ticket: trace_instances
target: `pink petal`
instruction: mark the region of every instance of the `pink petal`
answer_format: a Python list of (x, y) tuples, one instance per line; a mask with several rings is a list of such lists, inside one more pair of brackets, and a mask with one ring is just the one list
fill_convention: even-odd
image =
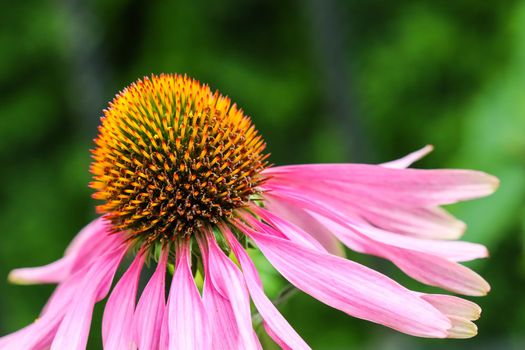
[(175, 274), (174, 274), (170, 291), (168, 322), (169, 328), (169, 350), (209, 350), (211, 345), (211, 336), (206, 313), (200, 295), (193, 278), (190, 266), (190, 256), (189, 241), (181, 242), (177, 248), (177, 257)]
[(164, 309), (164, 313), (162, 317), (161, 329), (160, 333), (159, 344), (159, 350), (168, 350), (169, 348), (169, 337), (170, 339), (169, 330), (169, 308), (171, 296), (171, 294), (169, 294), (167, 303)]
[[(288, 192), (284, 193), (274, 192), (270, 197), (278, 196), (281, 201), (289, 203), (307, 212), (319, 221), (321, 216), (337, 222), (341, 225), (352, 228), (360, 234), (381, 242), (404, 248), (419, 250), (442, 256), (455, 261), (466, 261), (487, 256), (488, 252), (484, 246), (466, 242), (430, 240), (414, 237), (410, 237), (391, 233), (371, 227), (365, 223), (361, 223), (353, 218), (349, 218), (338, 212), (336, 202), (327, 198), (319, 199), (313, 196), (306, 196), (298, 192)], [(353, 246), (346, 239), (344, 243), (348, 245), (353, 249), (363, 251), (355, 241)], [(329, 231), (333, 232), (335, 228), (325, 222), (321, 222)]]
[(447, 170), (393, 169), (375, 165), (353, 164), (313, 164), (311, 165), (299, 165), (267, 168), (263, 173), (269, 177), (262, 187), (267, 190), (272, 190), (274, 185), (282, 185), (293, 188), (298, 184), (314, 187), (319, 185), (327, 184), (343, 193), (347, 191), (353, 191), (369, 195), (379, 195), (393, 201), (409, 203), (420, 206), (428, 206), (449, 204), (464, 200), (482, 197), (493, 193), (499, 184), (499, 180), (492, 176), (478, 171), (466, 170)]
[[(285, 199), (294, 202), (305, 209), (324, 225), (347, 246), (359, 252), (376, 255), (391, 260), (406, 273), (412, 277), (422, 282), (456, 292), (468, 295), (485, 295), (490, 289), (488, 283), (476, 273), (467, 268), (447, 259), (447, 254), (459, 254), (460, 259), (475, 257), (477, 253), (486, 254), (486, 250), (481, 246), (471, 245), (458, 242), (426, 242), (412, 238), (393, 235), (361, 225), (357, 226), (352, 224), (338, 213), (335, 209), (330, 207), (326, 208), (321, 202), (315, 202), (302, 198), (300, 194), (290, 194)], [(449, 251), (445, 248), (455, 246), (456, 250)]]
[(461, 339), (470, 338), (477, 334), (477, 326), (471, 321), (479, 318), (482, 309), (474, 303), (457, 297), (447, 295), (427, 294), (421, 294), (421, 298), (427, 301), (447, 316), (450, 320), (452, 324), (452, 328), (448, 330), (448, 337)]
[(283, 316), (279, 312), (273, 303), (269, 300), (265, 294), (257, 271), (252, 261), (227, 226), (222, 226), (221, 230), (225, 236), (242, 268), (244, 279), (246, 283), (253, 301), (260, 314), (265, 322), (265, 326), (269, 334), (282, 348), (299, 349), (311, 349), (289, 324)]
[(133, 325), (135, 341), (139, 349), (159, 349), (160, 336), (166, 302), (165, 297), (165, 286), (166, 266), (169, 252), (169, 248), (164, 248), (162, 252), (156, 269), (150, 280), (144, 289), (137, 306), (134, 316)]
[(38, 319), (32, 324), (11, 334), (0, 338), (0, 350), (19, 350), (32, 349), (37, 350), (44, 349), (48, 349), (52, 341), (63, 315), (50, 317)]
[(83, 279), (83, 275), (79, 273), (59, 285), (55, 290), (49, 302), (47, 311), (31, 324), (13, 333), (7, 335), (0, 338), (0, 349), (4, 350), (21, 349), (48, 349), (57, 330), (79, 286)]
[(430, 285), (435, 286), (464, 295), (481, 296), (486, 295), (490, 290), (490, 286), (483, 278), (473, 271), (462, 265), (434, 256), (412, 251), (389, 248), (388, 253), (384, 253), (385, 257), (389, 259), (408, 275), (417, 280)]
[(203, 301), (206, 309), (209, 313), (212, 332), (212, 349), (243, 349), (244, 347), (242, 342), (232, 306), (229, 300), (225, 298), (212, 286), (209, 280), (205, 284), (205, 289), (203, 292)]
[[(51, 344), (66, 313), (77, 301), (79, 290), (83, 287), (86, 282), (85, 276), (89, 273), (93, 264), (85, 266), (64, 281), (59, 284), (49, 299), (40, 316), (35, 322), (24, 328), (0, 339), (0, 349), (48, 349)], [(107, 281), (102, 281), (97, 297), (102, 294), (107, 293), (111, 279), (107, 279)], [(99, 259), (107, 259), (110, 254), (107, 254)], [(119, 246), (114, 246), (113, 251), (119, 250)]]
[(438, 207), (422, 207), (397, 199), (393, 199), (383, 196), (380, 192), (374, 193), (363, 192), (356, 189), (338, 188), (338, 184), (321, 184), (314, 187), (297, 184), (293, 187), (280, 185), (272, 185), (270, 195), (284, 198), (298, 196), (305, 200), (321, 203), (328, 206), (357, 223), (368, 224), (402, 234), (428, 238), (453, 239), (460, 237), (466, 228), (465, 224)]
[(303, 196), (308, 194), (317, 201), (322, 201), (334, 207), (345, 216), (351, 217), (356, 215), (374, 226), (398, 233), (426, 238), (449, 239), (457, 239), (464, 233), (466, 226), (462, 221), (458, 220), (439, 207), (426, 207), (414, 206), (409, 203), (389, 200), (378, 194), (362, 193), (358, 191), (344, 191), (344, 196), (340, 195), (342, 191), (328, 184), (321, 188), (315, 189), (304, 189)]
[[(393, 232), (422, 238), (439, 239), (456, 239), (462, 236), (466, 229), (465, 223), (457, 219), (439, 207), (406, 207), (373, 200), (368, 201), (360, 199), (360, 202), (356, 202), (354, 197), (353, 204), (348, 206), (347, 210), (359, 213), (359, 215), (374, 226)], [(353, 200), (348, 197), (347, 200)]]
[(426, 145), (426, 146), (399, 159), (385, 163), (380, 164), (381, 166), (389, 168), (396, 168), (400, 169), (407, 168), (415, 162), (421, 159), (434, 150), (432, 145)]
[(303, 210), (280, 199), (271, 195), (265, 194), (265, 208), (274, 213), (285, 220), (298, 226), (308, 233), (322, 245), (329, 253), (343, 257), (346, 255), (343, 247), (339, 241), (322, 225), (309, 214)]
[(104, 312), (102, 327), (103, 346), (105, 350), (118, 350), (133, 349), (132, 327), (133, 323), (133, 315), (135, 307), (136, 296), (140, 274), (144, 261), (144, 255), (139, 253), (134, 260), (128, 269), (123, 275), (113, 290), (107, 302)]
[(452, 316), (464, 318), (472, 321), (479, 319), (481, 312), (481, 308), (476, 304), (467, 300), (454, 296), (449, 295), (435, 294), (429, 294), (419, 293), (420, 297), (431, 304), (436, 308), (443, 313), (448, 316)]
[(252, 332), (252, 336), (255, 342), (256, 348), (258, 350), (264, 350), (260, 341), (254, 329)]
[(65, 280), (70, 273), (71, 268), (74, 258), (73, 256), (66, 256), (52, 263), (40, 267), (26, 268), (20, 268), (10, 271), (8, 278), (9, 282), (16, 284), (24, 285), (37, 284), (58, 283), (63, 280)]
[[(324, 213), (322, 215), (306, 209), (309, 213), (334, 234), (342, 240), (346, 240), (341, 236), (350, 235), (358, 236), (370, 242), (360, 244), (373, 244), (376, 242), (381, 245), (386, 245), (399, 248), (438, 256), (453, 261), (468, 261), (488, 256), (488, 250), (482, 245), (468, 242), (456, 241), (431, 240), (399, 235), (371, 227), (355, 225), (346, 221), (341, 217), (333, 212), (328, 213), (327, 211), (317, 207), (315, 211)], [(323, 215), (330, 215), (330, 218)]]
[(10, 282), (18, 284), (31, 284), (58, 283), (64, 280), (76, 271), (88, 264), (95, 258), (102, 255), (110, 249), (112, 241), (117, 238), (117, 236), (110, 238), (107, 222), (102, 218), (98, 218), (81, 230), (73, 240), (66, 250), (64, 257), (50, 264), (41, 267), (25, 268), (21, 268), (11, 271), (8, 278)]
[(85, 349), (90, 327), (93, 308), (97, 300), (103, 297), (104, 291), (106, 295), (120, 261), (125, 253), (127, 247), (123, 246), (122, 247), (102, 257), (94, 263), (84, 277), (59, 327), (51, 346), (51, 350), (59, 350), (66, 349), (70, 350)]
[(429, 304), (414, 295), (408, 290), (382, 274), (351, 261), (304, 247), (293, 242), (266, 234), (259, 233), (238, 222), (243, 231), (254, 240), (263, 253), (277, 270), (287, 279), (298, 288), (329, 305), (353, 316), (381, 324), (411, 335), (426, 337), (447, 337), (447, 331), (451, 326), (449, 320)]
[(212, 331), (212, 349), (243, 349), (242, 339), (240, 337), (239, 329), (232, 306), (229, 300), (223, 296), (219, 292), (212, 282), (209, 273), (209, 253), (205, 239), (199, 239), (199, 244), (203, 258), (203, 262), (205, 275), (203, 290), (203, 302), (208, 314)]
[[(418, 247), (413, 241), (411, 246), (406, 242), (402, 242), (409, 247), (403, 247), (398, 241), (398, 246), (394, 246), (391, 241), (378, 239), (374, 240), (369, 236), (362, 234), (363, 228), (349, 225), (345, 225), (344, 219), (338, 217), (333, 213), (324, 212), (320, 215), (312, 214), (327, 227), (344, 243), (359, 251), (389, 259), (408, 275), (424, 283), (467, 295), (485, 295), (490, 289), (488, 283), (480, 276), (471, 270), (463, 266), (438, 255), (432, 254), (425, 250), (425, 244), (418, 241)], [(451, 246), (453, 242), (439, 242), (446, 245)], [(385, 238), (386, 234), (381, 232), (380, 238)], [(432, 247), (432, 242), (428, 242), (428, 247)], [(450, 252), (442, 251), (443, 256)], [(315, 208), (319, 212), (323, 209)], [(435, 253), (441, 252), (436, 249)]]
[(94, 220), (80, 231), (71, 242), (68, 246), (65, 251), (65, 255), (75, 254), (82, 250), (87, 243), (99, 235), (105, 237), (110, 229), (110, 224), (104, 217), (100, 217)]
[(208, 232), (206, 236), (208, 244), (209, 256), (209, 277), (214, 286), (221, 295), (230, 302), (244, 349), (257, 349), (257, 343), (255, 339), (252, 325), (249, 295), (241, 273), (235, 265), (222, 251), (218, 246), (212, 233)]
[[(261, 208), (255, 205), (251, 205), (250, 208), (254, 213), (273, 225), (279, 229), (279, 232), (283, 234), (285, 238), (292, 240), (297, 243), (303, 244), (307, 247), (323, 251), (327, 251), (324, 247), (308, 233), (301, 228), (280, 218), (269, 211)], [(245, 218), (251, 225), (257, 225), (260, 223), (250, 215), (246, 215)]]
[(477, 326), (472, 322), (462, 318), (458, 318), (451, 315), (449, 318), (452, 324), (452, 328), (448, 332), (447, 338), (462, 339), (466, 339), (474, 337), (478, 332)]

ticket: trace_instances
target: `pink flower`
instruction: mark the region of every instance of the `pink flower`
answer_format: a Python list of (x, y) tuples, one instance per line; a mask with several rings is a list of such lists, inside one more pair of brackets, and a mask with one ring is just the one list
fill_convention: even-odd
[[(456, 296), (419, 293), (408, 289), (382, 274), (345, 258), (340, 243), (355, 251), (388, 259), (415, 280), (459, 294), (474, 296), (486, 295), (490, 288), (485, 279), (459, 263), (488, 256), (483, 245), (458, 241), (466, 226), (439, 206), (489, 195), (498, 187), (498, 179), (480, 172), (465, 170), (427, 170), (405, 169), (432, 149), (428, 146), (399, 160), (381, 165), (347, 164), (321, 164), (268, 167), (263, 141), (247, 117), (227, 98), (192, 79), (176, 75), (162, 75), (136, 82), (118, 95), (105, 112), (93, 155), (94, 197), (105, 202), (97, 208), (102, 215), (74, 237), (63, 258), (47, 266), (13, 270), (8, 279), (20, 284), (51, 283), (59, 284), (36, 321), (21, 330), (0, 338), (0, 349), (85, 349), (94, 305), (110, 294), (104, 311), (102, 329), (104, 349), (261, 349), (261, 345), (253, 329), (250, 299), (264, 321), (266, 332), (284, 349), (310, 349), (265, 294), (257, 270), (246, 249), (255, 245), (292, 285), (319, 300), (350, 315), (419, 337), (468, 338), (477, 333), (474, 323), (482, 311), (476, 304)], [(144, 288), (139, 288), (139, 278), (146, 263), (157, 267)], [(111, 291), (117, 270), (127, 255), (133, 260)], [(196, 285), (196, 277), (203, 278), (202, 286)]]

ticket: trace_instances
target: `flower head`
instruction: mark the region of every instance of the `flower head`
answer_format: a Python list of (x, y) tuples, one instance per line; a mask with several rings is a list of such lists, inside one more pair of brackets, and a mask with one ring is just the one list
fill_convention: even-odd
[(263, 178), (260, 172), (265, 168), (267, 155), (263, 153), (265, 144), (248, 117), (227, 98), (217, 92), (213, 93), (209, 87), (185, 76), (173, 75), (160, 75), (132, 84), (116, 97), (105, 112), (96, 142), (97, 147), (93, 152), (94, 162), (91, 169), (95, 179), (90, 186), (97, 191), (93, 197), (106, 202), (97, 207), (98, 212), (106, 215), (115, 229), (129, 232), (134, 238), (151, 242), (161, 239), (172, 240), (175, 236), (188, 235), (203, 224), (216, 223), (232, 215), (233, 210), (245, 206), (251, 196), (257, 193)]
[[(468, 300), (444, 294), (426, 294), (409, 290), (382, 274), (345, 258), (340, 243), (356, 251), (390, 260), (408, 275), (421, 282), (464, 295), (485, 295), (491, 287), (477, 274), (459, 263), (488, 255), (482, 245), (458, 241), (466, 226), (439, 206), (488, 195), (496, 189), (498, 180), (488, 174), (466, 170), (427, 170), (405, 169), (432, 149), (427, 147), (396, 161), (379, 165), (347, 164), (322, 164), (269, 167), (264, 143), (248, 117), (227, 98), (192, 79), (177, 75), (160, 75), (139, 81), (122, 91), (105, 111), (93, 155), (92, 165), (94, 197), (103, 202), (96, 208), (101, 215), (74, 238), (63, 258), (47, 266), (14, 270), (10, 275), (11, 282), (59, 284), (35, 323), (0, 339), (0, 349), (85, 349), (94, 304), (110, 294), (105, 308), (102, 329), (104, 349), (257, 349), (261, 347), (252, 324), (250, 299), (261, 316), (268, 334), (285, 349), (309, 349), (265, 294), (256, 268), (246, 251), (250, 245), (258, 248), (281, 274), (297, 288), (342, 312), (416, 336), (465, 338), (475, 335), (480, 308)], [(145, 264), (155, 264), (155, 270), (144, 288), (139, 288), (139, 277)], [(133, 260), (112, 289), (112, 281), (125, 256)], [(203, 276), (202, 292), (194, 280)], [(167, 283), (171, 285), (167, 297), (164, 292)]]

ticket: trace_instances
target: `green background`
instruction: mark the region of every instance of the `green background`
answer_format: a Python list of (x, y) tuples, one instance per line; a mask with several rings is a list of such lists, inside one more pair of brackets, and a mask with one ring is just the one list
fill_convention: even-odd
[[(451, 210), (470, 225), (464, 239), (487, 244), (492, 258), (470, 264), (491, 282), (492, 291), (489, 296), (475, 300), (484, 308), (477, 337), (470, 340), (430, 340), (414, 338), (348, 316), (300, 293), (279, 307), (289, 321), (315, 349), (525, 349), (525, 2), (516, 0), (494, 1), (459, 0), (455, 1), (260, 0), (256, 1), (107, 1), (30, 0), (0, 3), (0, 233), (0, 276), (4, 281), (11, 268), (45, 264), (59, 258), (68, 242), (80, 228), (96, 216), (89, 188), (89, 152), (101, 112), (116, 92), (138, 78), (152, 73), (171, 72), (185, 73), (211, 85), (237, 102), (252, 118), (266, 140), (274, 164), (326, 162), (380, 162), (390, 160), (430, 143), (437, 149), (417, 167), (455, 167), (479, 169), (499, 176), (502, 182), (499, 192), (490, 198), (454, 206)], [(2, 281), (0, 285), (0, 334), (11, 332), (34, 320), (51, 292), (52, 286), (14, 286)], [(349, 253), (350, 257), (375, 268), (414, 288), (422, 288), (386, 262)], [(284, 282), (265, 266), (264, 278), (269, 294), (275, 295)], [(100, 349), (100, 304), (96, 309), (89, 349)], [(263, 335), (264, 347), (272, 350), (275, 346)]]

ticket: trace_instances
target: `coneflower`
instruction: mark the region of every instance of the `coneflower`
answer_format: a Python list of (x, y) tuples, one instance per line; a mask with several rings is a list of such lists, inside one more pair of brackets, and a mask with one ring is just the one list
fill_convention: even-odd
[[(15, 283), (55, 283), (59, 284), (35, 323), (0, 339), (0, 349), (19, 350), (35, 349), (70, 350), (86, 348), (94, 305), (109, 294), (103, 317), (102, 335), (104, 349), (261, 349), (252, 324), (250, 299), (261, 316), (268, 334), (284, 349), (310, 349), (265, 295), (257, 270), (246, 251), (255, 246), (292, 285), (319, 300), (350, 315), (374, 322), (414, 336), (466, 338), (477, 334), (473, 322), (481, 312), (476, 304), (455, 296), (419, 293), (408, 289), (380, 273), (340, 256), (339, 241), (354, 251), (388, 259), (413, 279), (460, 294), (478, 296), (490, 291), (487, 282), (460, 262), (488, 256), (482, 245), (457, 241), (466, 227), (439, 206), (488, 195), (498, 187), (498, 179), (484, 173), (467, 170), (427, 170), (405, 169), (431, 150), (427, 147), (397, 161), (378, 165), (348, 164), (318, 164), (271, 167), (268, 163), (265, 144), (248, 117), (230, 99), (183, 75), (154, 75), (130, 85), (115, 97), (103, 114), (91, 165), (93, 197), (103, 202), (96, 209), (102, 215), (75, 236), (63, 258), (47, 266), (14, 270), (8, 278)], [(139, 292), (139, 276), (145, 264), (157, 265), (146, 287)], [(110, 293), (113, 278), (125, 255), (132, 257), (132, 262)], [(197, 275), (204, 278), (202, 293), (194, 282)], [(166, 283), (171, 285), (166, 296)]]

